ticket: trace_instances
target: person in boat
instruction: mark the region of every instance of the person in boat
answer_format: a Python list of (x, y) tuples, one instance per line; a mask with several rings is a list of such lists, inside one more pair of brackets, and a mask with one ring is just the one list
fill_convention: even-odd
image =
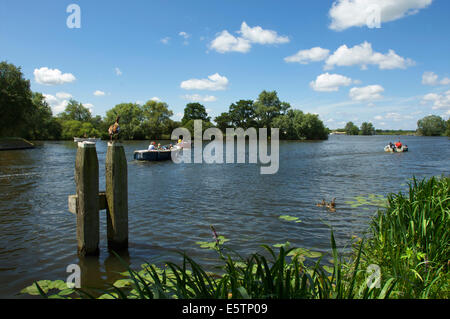
[(158, 143), (157, 148), (159, 150), (163, 149), (161, 148), (161, 144), (159, 143)]
[(395, 147), (393, 143), (391, 142), (389, 142), (389, 147), (392, 149), (396, 148)]
[(149, 146), (148, 149), (149, 150), (155, 150), (155, 143), (156, 142), (152, 141)]
[(396, 148), (401, 149), (402, 147), (402, 143), (400, 141), (400, 140), (395, 144)]

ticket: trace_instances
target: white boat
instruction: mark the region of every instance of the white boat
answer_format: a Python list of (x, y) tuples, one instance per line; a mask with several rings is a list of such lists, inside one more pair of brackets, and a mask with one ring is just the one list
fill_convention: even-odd
[(408, 150), (408, 149), (407, 145), (402, 145), (402, 147), (398, 148), (393, 145), (393, 147), (389, 146), (391, 145), (387, 145), (384, 147), (384, 151), (387, 152), (394, 152), (392, 153), (399, 152), (407, 152)]
[(102, 139), (100, 138), (86, 138), (74, 137), (74, 142), (94, 142), (94, 143)]

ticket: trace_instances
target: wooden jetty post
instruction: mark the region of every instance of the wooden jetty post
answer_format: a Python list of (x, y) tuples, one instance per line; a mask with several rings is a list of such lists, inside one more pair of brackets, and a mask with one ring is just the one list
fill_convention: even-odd
[(107, 228), (108, 248), (118, 251), (123, 249), (127, 249), (128, 245), (128, 197), (127, 174), (127, 162), (123, 146), (117, 142), (108, 142), (108, 145), (106, 157), (106, 190), (107, 212)]
[(99, 255), (99, 249), (98, 247), (99, 239), (99, 171), (97, 155), (95, 143), (84, 142), (80, 142), (77, 149), (75, 169), (76, 192), (75, 207), (77, 222), (77, 233), (78, 253), (83, 256), (86, 255)]

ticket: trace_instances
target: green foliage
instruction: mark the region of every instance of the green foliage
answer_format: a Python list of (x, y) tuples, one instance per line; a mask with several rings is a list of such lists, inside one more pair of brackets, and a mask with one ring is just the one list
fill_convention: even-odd
[(445, 136), (446, 136), (450, 137), (450, 117), (446, 122), (446, 129)]
[(202, 120), (206, 122), (210, 122), (210, 118), (207, 113), (205, 108), (202, 104), (198, 103), (188, 103), (185, 108), (184, 111), (184, 115), (181, 121), (182, 125), (184, 126), (188, 122), (191, 120), (195, 120), (198, 119)]
[(0, 137), (7, 136), (22, 135), (23, 131), (28, 123), (27, 119), (27, 115), (33, 112), (32, 92), (31, 92), (29, 80), (24, 79), (20, 68), (6, 62), (0, 62), (0, 107), (1, 111), (0, 122)]
[(106, 117), (105, 121), (108, 127), (113, 124), (118, 116), (120, 116), (120, 138), (125, 140), (136, 139), (144, 139), (146, 134), (145, 133), (143, 125), (142, 125), (144, 117), (142, 108), (138, 104), (132, 103), (122, 103), (117, 105), (106, 113)]
[(278, 97), (276, 91), (269, 92), (264, 90), (259, 94), (258, 98), (254, 103), (256, 119), (258, 123), (259, 127), (264, 127), (271, 128), (272, 120), (276, 117), (283, 114), (290, 108), (290, 104), (286, 102), (281, 102)]
[(351, 122), (347, 122), (345, 127), (344, 129), (347, 135), (358, 135), (359, 133), (359, 129), (354, 123), (350, 121)]
[(230, 114), (226, 112), (224, 112), (219, 115), (220, 116), (215, 117), (214, 122), (215, 122), (217, 127), (224, 133), (225, 133), (226, 129), (232, 127), (232, 120)]
[(374, 135), (375, 133), (375, 128), (374, 128), (372, 123), (368, 122), (363, 122), (360, 129), (359, 134), (362, 135)]
[(431, 115), (423, 118), (418, 121), (417, 124), (418, 128), (417, 129), (418, 134), (425, 136), (439, 136), (444, 134), (446, 130), (446, 124), (444, 120), (439, 116), (435, 115)]
[(450, 254), (449, 240), (450, 194), (450, 178), (446, 177), (438, 178), (432, 177), (431, 179), (418, 181), (414, 178), (409, 185), (409, 196), (401, 193), (388, 195), (388, 209), (378, 212), (371, 222), (371, 237), (363, 247), (363, 264), (379, 264), (383, 276), (391, 276), (397, 279), (398, 283), (393, 293), (395, 297), (404, 298), (449, 298), (449, 279), (448, 258)]
[(92, 120), (92, 116), (90, 110), (82, 105), (82, 104), (72, 99), (71, 99), (66, 107), (64, 112), (61, 113), (57, 116), (63, 121), (71, 121), (88, 122)]
[(163, 134), (172, 133), (168, 130), (173, 126), (173, 121), (169, 118), (174, 114), (168, 107), (167, 103), (150, 100), (142, 106), (143, 120), (142, 127), (146, 138), (151, 139), (155, 139), (160, 138)]
[(257, 127), (255, 106), (252, 100), (240, 100), (231, 104), (229, 108), (229, 115), (231, 123), (235, 128), (243, 128), (244, 130), (250, 127)]
[(272, 121), (272, 127), (278, 127), (280, 130), (280, 136), (285, 139), (302, 140), (313, 140), (318, 139), (322, 140), (328, 138), (328, 131), (323, 124), (323, 123), (318, 117), (318, 115), (308, 113), (306, 114), (299, 110), (288, 110), (286, 114), (278, 116)]

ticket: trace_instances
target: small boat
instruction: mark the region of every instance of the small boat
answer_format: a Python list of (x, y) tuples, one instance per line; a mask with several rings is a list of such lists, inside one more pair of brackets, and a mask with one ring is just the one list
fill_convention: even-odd
[(407, 145), (402, 145), (402, 147), (398, 148), (394, 146), (394, 148), (392, 148), (388, 145), (387, 144), (384, 148), (384, 151), (387, 152), (394, 152), (392, 153), (399, 152), (407, 152), (408, 150), (408, 149)]
[(81, 137), (83, 138), (78, 137), (74, 137), (74, 142), (94, 142), (94, 143), (100, 140), (102, 139), (100, 138), (89, 138)]
[(136, 150), (134, 153), (134, 158), (135, 160), (144, 161), (158, 161), (171, 160), (172, 158), (172, 154), (175, 152), (179, 152), (182, 148), (176, 145), (170, 149), (148, 150)]

